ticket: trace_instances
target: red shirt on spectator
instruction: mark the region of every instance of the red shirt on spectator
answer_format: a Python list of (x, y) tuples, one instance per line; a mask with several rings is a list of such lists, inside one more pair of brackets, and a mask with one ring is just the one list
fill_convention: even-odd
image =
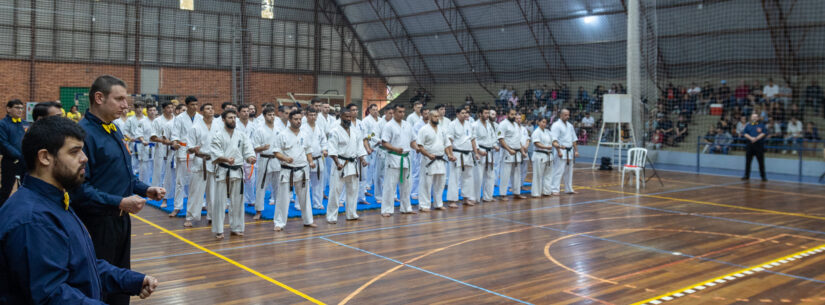
[(750, 92), (750, 90), (747, 85), (743, 85), (738, 87), (737, 87), (735, 91), (735, 98), (738, 99), (742, 99), (747, 98), (747, 96)]

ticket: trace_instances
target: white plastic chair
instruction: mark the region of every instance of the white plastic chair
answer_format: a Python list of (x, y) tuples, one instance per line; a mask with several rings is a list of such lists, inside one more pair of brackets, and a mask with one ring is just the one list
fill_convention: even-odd
[(640, 185), (640, 179), (643, 186), (645, 182), (643, 177), (640, 177), (643, 175), (648, 151), (644, 148), (640, 148), (632, 148), (628, 150), (628, 164), (622, 166), (622, 188), (624, 187), (625, 177), (625, 173), (628, 171), (635, 172), (636, 182), (635, 181), (637, 193), (639, 191)]

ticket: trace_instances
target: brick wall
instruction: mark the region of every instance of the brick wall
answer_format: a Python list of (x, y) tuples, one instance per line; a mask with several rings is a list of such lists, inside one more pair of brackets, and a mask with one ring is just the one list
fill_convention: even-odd
[(181, 96), (180, 100), (183, 101), (183, 96), (193, 95), (197, 97), (200, 102), (209, 102), (218, 107), (222, 102), (231, 101), (231, 90), (232, 84), (230, 71), (226, 70), (215, 70), (176, 68), (165, 67), (160, 69), (160, 75), (159, 94), (166, 95), (177, 95)]
[(383, 79), (374, 77), (363, 77), (363, 89), (362, 93), (363, 103), (364, 110), (370, 104), (377, 104), (380, 108), (386, 105), (386, 102), (378, 102), (377, 100), (383, 101), (386, 100), (386, 90), (387, 84)]
[[(25, 102), (55, 100), (59, 98), (60, 87), (88, 87), (99, 75), (110, 74), (124, 80), (130, 88), (127, 92), (132, 93), (135, 84), (134, 75), (134, 67), (130, 65), (112, 65), (42, 62), (35, 65), (36, 80), (34, 97), (29, 97), (29, 73), (30, 67), (28, 61), (0, 60), (0, 113), (0, 117), (5, 116), (5, 102), (11, 99), (18, 98)], [(184, 95), (197, 95), (200, 101), (216, 104), (231, 100), (231, 73), (227, 70), (210, 70), (163, 67), (161, 73), (160, 94)], [(275, 102), (275, 98), (288, 98), (287, 92), (309, 93), (315, 91), (315, 80), (311, 74), (296, 74), (253, 72), (249, 75), (248, 100), (259, 106), (265, 102)]]

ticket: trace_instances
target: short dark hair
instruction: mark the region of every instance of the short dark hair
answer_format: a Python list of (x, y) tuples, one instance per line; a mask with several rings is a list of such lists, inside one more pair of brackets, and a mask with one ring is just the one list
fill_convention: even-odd
[(249, 106), (248, 104), (242, 104), (240, 105), (239, 105), (237, 109), (240, 110), (246, 108), (247, 108), (248, 110)]
[(111, 88), (117, 85), (126, 88), (125, 82), (113, 76), (109, 75), (104, 75), (97, 78), (90, 87), (89, 96), (90, 105), (95, 105), (94, 97), (97, 92), (101, 92), (105, 97), (111, 92)]
[(314, 107), (310, 106), (312, 107), (308, 107), (306, 111), (308, 113), (318, 113), (318, 110)]
[(203, 111), (204, 110), (206, 106), (214, 106), (210, 103), (205, 103), (200, 106), (200, 111)]
[(300, 115), (301, 113), (301, 111), (299, 110), (294, 110), (290, 112), (288, 118), (291, 119), (296, 115)]
[(161, 105), (161, 109), (165, 109), (167, 106), (174, 105), (171, 102), (167, 101), (162, 101), (160, 107)]
[(237, 111), (230, 109), (231, 110), (226, 110), (221, 113), (221, 117), (222, 119), (226, 119), (226, 116), (229, 114), (235, 114), (237, 118)]
[(22, 152), (27, 169), (29, 172), (33, 171), (36, 167), (37, 152), (42, 149), (46, 149), (51, 154), (56, 156), (58, 151), (65, 143), (65, 138), (70, 137), (80, 141), (84, 141), (86, 133), (80, 126), (70, 119), (59, 116), (50, 116), (34, 122), (24, 135), (22, 142)]
[(232, 102), (227, 102), (229, 101), (222, 103), (221, 105), (221, 109), (224, 110), (227, 108), (225, 107), (232, 105)]
[(275, 107), (271, 106), (267, 106), (266, 108), (265, 106), (262, 112), (262, 113), (264, 116), (272, 112), (276, 112), (276, 111)]
[(188, 105), (192, 102), (196, 102), (199, 100), (194, 96), (187, 96), (185, 99), (185, 104)]
[(183, 108), (184, 107), (186, 106), (182, 104), (178, 104), (177, 106), (176, 104), (175, 110), (179, 110)]
[(23, 105), (22, 101), (18, 99), (13, 99), (7, 102), (7, 107), (10, 108), (11, 108), (17, 105)]
[(405, 109), (405, 106), (403, 104), (397, 103), (399, 104), (395, 104), (392, 109), (395, 110), (400, 108)]
[(423, 107), (423, 102), (420, 100), (416, 100), (413, 104), (413, 106), (418, 105), (422, 105)]
[(48, 116), (49, 108), (54, 107), (60, 109), (61, 105), (55, 102), (40, 102), (42, 103), (37, 103), (32, 111), (32, 119), (36, 122), (39, 118)]
[(444, 104), (439, 104), (435, 106), (434, 109), (434, 110), (438, 110), (444, 108), (446, 108), (446, 105)]
[(356, 107), (356, 110), (358, 106), (354, 103), (351, 103), (346, 106), (347, 109), (351, 109), (352, 107)]

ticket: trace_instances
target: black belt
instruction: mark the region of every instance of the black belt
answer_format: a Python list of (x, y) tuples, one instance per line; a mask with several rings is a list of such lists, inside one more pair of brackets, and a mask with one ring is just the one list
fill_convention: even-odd
[(521, 163), (521, 160), (519, 160), (519, 156), (521, 155), (521, 152), (518, 150), (517, 149), (515, 154), (513, 154), (515, 159), (515, 163)]
[(490, 154), (492, 151), (492, 147), (487, 147), (479, 145), (477, 146), (485, 150), (486, 154), (485, 155), (485, 170), (489, 170), (490, 168), (493, 164), (494, 163), (490, 161)]
[(306, 172), (302, 171), (305, 166), (298, 167), (294, 167), (285, 165), (281, 165), (281, 169), (285, 169), (290, 171), (289, 179), (290, 185), (290, 192), (294, 191), (294, 172), (301, 170), (302, 172), (302, 187), (306, 187)]
[[(457, 152), (463, 154), (468, 154), (472, 153), (472, 151), (466, 150), (453, 149), (453, 152)], [(463, 157), (464, 156), (460, 157), (460, 164), (462, 169), (462, 173), (465, 170), (464, 165)]]
[[(225, 179), (227, 189), (226, 194), (227, 192), (227, 198), (230, 198), (231, 191), (230, 188), (230, 171), (233, 170), (241, 170), (242, 172), (241, 176), (243, 177), (244, 173), (243, 172), (243, 166), (241, 165), (229, 165), (225, 163), (218, 163), (218, 166), (225, 168), (227, 171)], [(240, 194), (243, 194), (244, 190), (244, 186), (242, 182), (241, 185)]]
[[(321, 178), (321, 175), (320, 162), (317, 162), (318, 165), (316, 166), (317, 170), (317, 178), (319, 182)], [(320, 155), (316, 157), (312, 157), (313, 161), (324, 158), (323, 157), (323, 155)]]
[(263, 189), (265, 185), (266, 179), (266, 177), (268, 173), (268, 165), (271, 160), (275, 158), (276, 158), (274, 154), (261, 154), (259, 155), (263, 158), (267, 158), (267, 162), (265, 164), (265, 169), (263, 177), (260, 188)]
[(570, 151), (574, 148), (572, 147), (560, 147), (560, 148), (565, 150), (566, 152), (566, 165), (570, 165)]
[(339, 156), (337, 158), (345, 161), (340, 174), (341, 178), (345, 177), (344, 176), (344, 169), (347, 164), (351, 162), (352, 163), (357, 163), (356, 166), (356, 174), (360, 182), (361, 174), (361, 166), (360, 159), (356, 159), (355, 157), (351, 158)]
[(541, 153), (545, 154), (549, 156), (551, 155), (551, 152), (550, 151), (540, 150), (534, 150), (534, 152)]
[(428, 167), (434, 163), (436, 161), (440, 160), (446, 162), (443, 155), (438, 155), (440, 156), (435, 156), (426, 166)]

